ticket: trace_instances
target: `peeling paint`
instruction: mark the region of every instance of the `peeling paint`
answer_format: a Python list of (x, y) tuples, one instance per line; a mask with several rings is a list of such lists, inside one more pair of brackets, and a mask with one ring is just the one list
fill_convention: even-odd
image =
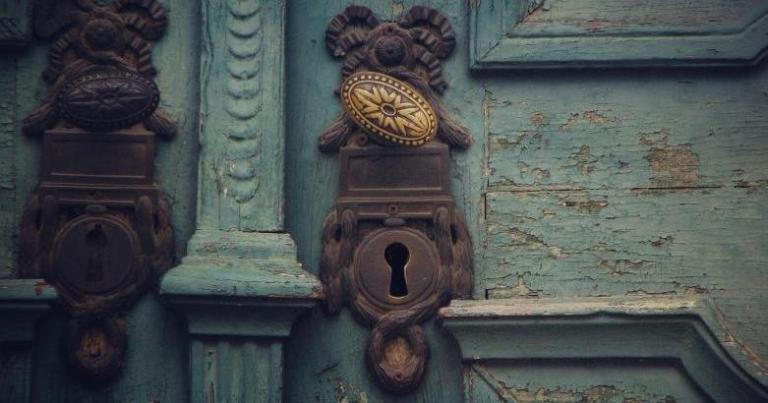
[(600, 200), (589, 199), (588, 195), (584, 192), (577, 192), (579, 193), (569, 194), (561, 198), (561, 206), (569, 208), (573, 208), (582, 213), (596, 214), (608, 206), (608, 201), (604, 199)]
[(581, 113), (572, 113), (566, 121), (566, 122), (558, 126), (559, 131), (570, 131), (580, 122), (595, 125), (606, 125), (614, 121), (614, 119), (610, 118), (603, 112), (596, 110), (588, 110)]
[(674, 145), (661, 148), (652, 147), (647, 157), (649, 163), (652, 176), (650, 179), (650, 185), (654, 188), (677, 188), (694, 187), (698, 185), (699, 177), (699, 156), (693, 153), (689, 144), (683, 144), (681, 145)]
[(587, 176), (593, 171), (594, 167), (593, 165), (597, 160), (591, 157), (591, 153), (589, 145), (582, 145), (577, 152), (573, 153), (569, 158), (574, 161), (578, 171), (581, 175)]
[(541, 112), (536, 112), (532, 114), (531, 115), (529, 119), (532, 125), (538, 128), (544, 125), (546, 121), (546, 119), (545, 115)]
[(671, 395), (658, 400), (649, 400), (644, 398), (630, 397), (633, 395), (625, 391), (614, 386), (606, 385), (596, 385), (582, 390), (564, 389), (559, 387), (555, 388), (549, 388), (539, 387), (538, 389), (505, 387), (506, 391), (516, 402), (523, 403), (540, 403), (544, 402), (553, 403), (598, 403), (607, 402), (640, 403), (656, 402), (665, 403), (674, 403), (675, 399)]
[(637, 274), (638, 272), (645, 271), (655, 266), (655, 263), (651, 261), (643, 260), (615, 259), (617, 260), (601, 260), (599, 266), (608, 270), (610, 275), (614, 275)]

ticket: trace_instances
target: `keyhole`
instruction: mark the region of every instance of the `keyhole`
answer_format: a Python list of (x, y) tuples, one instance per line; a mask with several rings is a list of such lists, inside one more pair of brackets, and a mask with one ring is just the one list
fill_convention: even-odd
[(107, 238), (100, 224), (98, 224), (87, 233), (85, 241), (89, 251), (85, 277), (87, 281), (93, 282), (102, 281), (104, 276), (103, 259), (103, 250), (105, 249), (107, 242)]
[(408, 292), (405, 275), (405, 271), (409, 258), (409, 251), (407, 247), (400, 243), (391, 243), (385, 250), (385, 258), (391, 269), (390, 286), (390, 295), (393, 297), (404, 297), (408, 295)]

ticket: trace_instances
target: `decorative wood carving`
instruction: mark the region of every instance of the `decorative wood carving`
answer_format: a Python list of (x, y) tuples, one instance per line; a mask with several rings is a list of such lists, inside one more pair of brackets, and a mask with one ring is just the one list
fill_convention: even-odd
[(470, 134), (443, 109), (436, 94), (446, 89), (439, 60), (448, 57), (456, 44), (451, 24), (438, 11), (422, 6), (414, 6), (396, 22), (380, 22), (367, 7), (349, 6), (329, 23), (325, 42), (333, 55), (343, 60), (340, 94), (345, 111), (319, 137), (319, 148), (325, 152), (339, 151), (341, 163), (341, 188), (334, 211), (329, 214), (324, 225), (320, 274), (326, 290), (325, 310), (333, 314), (347, 303), (360, 322), (373, 327), (366, 354), (368, 367), (383, 388), (394, 393), (406, 393), (417, 387), (422, 379), (429, 353), (426, 336), (421, 325), (452, 297), (467, 298), (471, 293), (471, 244), (465, 221), (456, 209), (449, 190), (448, 163), (449, 147), (467, 148), (472, 142)]
[(228, 1), (227, 32), (226, 38), (227, 54), (226, 68), (228, 72), (225, 105), (225, 109), (230, 118), (226, 135), (228, 140), (225, 154), (217, 165), (217, 169), (222, 188), (227, 196), (231, 197), (238, 203), (246, 203), (255, 196), (259, 181), (257, 165), (259, 156), (260, 140), (258, 125), (259, 113), (262, 109), (261, 66), (263, 34), (261, 25), (262, 13), (260, 1), (256, 0), (245, 1)]
[(176, 131), (175, 125), (158, 106), (159, 91), (152, 78), (155, 73), (150, 61), (151, 41), (160, 38), (167, 24), (165, 12), (156, 0), (118, 0), (105, 5), (89, 0), (37, 1), (34, 11), (35, 32), (40, 36), (58, 38), (50, 52), (50, 65), (43, 76), (52, 84), (43, 103), (24, 120), (23, 128), (26, 135), (43, 137), (41, 180), (28, 202), (22, 217), (19, 258), (19, 277), (44, 278), (58, 289), (60, 306), (71, 316), (64, 333), (66, 354), (73, 368), (89, 382), (107, 381), (118, 375), (124, 363), (126, 339), (124, 314), (174, 261), (174, 246), (169, 207), (154, 179), (154, 137), (172, 138)]

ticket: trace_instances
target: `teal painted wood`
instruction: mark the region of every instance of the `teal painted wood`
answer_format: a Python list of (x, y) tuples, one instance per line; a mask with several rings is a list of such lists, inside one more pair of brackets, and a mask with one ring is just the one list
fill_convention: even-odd
[(190, 336), (190, 397), (192, 402), (276, 402), (282, 399), (283, 375), (283, 345), (297, 316), (313, 306), (322, 295), (319, 282), (298, 264), (295, 242), (283, 230), (283, 146), (284, 142), (283, 91), (285, 5), (283, 1), (202, 1), (202, 29), (200, 87), (201, 115), (198, 206), (195, 230), (182, 263), (163, 277), (160, 294), (187, 318), (187, 331)]
[(188, 365), (187, 336), (184, 330), (184, 319), (165, 308), (155, 295), (147, 295), (134, 307), (127, 317), (128, 332), (126, 365), (120, 377), (114, 383), (96, 386), (88, 386), (74, 376), (63, 357), (60, 351), (62, 332), (67, 318), (55, 311), (41, 319), (33, 359), (34, 365), (31, 402), (40, 403), (102, 402), (106, 403), (153, 402), (167, 403), (188, 401), (188, 383), (186, 371)]
[(55, 300), (56, 294), (54, 289), (38, 279), (26, 279), (22, 280), (12, 279), (2, 279), (0, 283), (0, 319), (3, 323), (0, 327), (0, 342), (30, 342), (35, 340), (35, 327), (39, 317), (48, 311), (51, 303)]
[(191, 347), (191, 375), (194, 383), (207, 386), (195, 390), (191, 397), (191, 403), (211, 403), (278, 402), (282, 400), (282, 376), (283, 368), (282, 355), (282, 343), (275, 341), (264, 341), (211, 338), (193, 339)]
[(288, 234), (274, 233), (264, 233), (230, 232), (198, 230), (189, 243), (189, 255), (184, 258), (181, 265), (167, 274), (162, 280), (161, 293), (173, 297), (179, 296), (251, 298), (304, 299), (315, 299), (321, 296), (320, 284), (314, 276), (304, 271), (297, 261), (295, 244)]
[(486, 117), (488, 191), (484, 198), (486, 210), (485, 291), (489, 298), (556, 296), (560, 297), (661, 294), (696, 294), (711, 297), (722, 314), (720, 319), (732, 332), (720, 340), (737, 351), (737, 358), (765, 383), (768, 351), (764, 310), (753, 308), (766, 304), (765, 243), (768, 239), (765, 225), (768, 169), (764, 156), (767, 149), (765, 106), (766, 71), (763, 67), (747, 72), (726, 71), (653, 73), (612, 71), (538, 75), (522, 74), (516, 82), (495, 77), (482, 81), (491, 94), (482, 114)]
[[(548, 298), (535, 301), (514, 299), (490, 301), (457, 301), (439, 313), (445, 325), (458, 339), (464, 360), (472, 363), (471, 377), (481, 377), (500, 397), (534, 395), (538, 384), (549, 395), (559, 391), (555, 387), (568, 390), (567, 394), (584, 396), (586, 392), (572, 392), (570, 384), (584, 375), (594, 377), (591, 385), (609, 385), (603, 389), (588, 392), (604, 396), (593, 401), (612, 401), (612, 397), (631, 398), (640, 389), (651, 395), (640, 398), (657, 401), (669, 398), (673, 401), (755, 402), (768, 400), (768, 389), (740, 367), (714, 336), (725, 332), (717, 318), (713, 307), (707, 300), (696, 297), (655, 297), (555, 299)], [(662, 381), (663, 389), (656, 381), (673, 372), (678, 373)], [(525, 375), (520, 371), (532, 366), (533, 372)], [(481, 396), (488, 395), (487, 391), (477, 391)], [(539, 365), (536, 360), (547, 360)]]
[(50, 310), (50, 305), (56, 297), (55, 291), (40, 280), (30, 279), (21, 280), (3, 279), (0, 283), (0, 395), (4, 402), (15, 403), (26, 403), (30, 401), (32, 372), (33, 368), (33, 352), (37, 347), (35, 343), (35, 329), (41, 317)]
[(283, 117), (284, 23), (284, 2), (255, 0), (237, 1), (214, 0), (202, 2), (204, 31), (201, 60), (201, 113), (205, 120), (200, 132), (201, 147), (198, 228), (211, 229), (254, 231), (280, 231), (283, 227), (283, 195), (284, 121)]
[(14, 249), (10, 247), (13, 242), (17, 224), (17, 216), (15, 206), (16, 193), (15, 150), (16, 138), (18, 134), (15, 130), (16, 112), (16, 60), (14, 56), (0, 59), (0, 93), (5, 94), (0, 100), (0, 247), (0, 278), (10, 277), (15, 259)]
[(28, 7), (28, 2), (24, 0), (6, 0), (0, 4), (0, 49), (17, 49), (27, 45), (31, 37), (30, 13)]
[(616, 363), (596, 361), (582, 362), (562, 362), (558, 364), (528, 365), (521, 363), (498, 361), (471, 364), (465, 373), (466, 401), (474, 403), (509, 402), (562, 402), (575, 403), (588, 402), (611, 403), (644, 402), (654, 403), (713, 402), (710, 398), (700, 392), (695, 385), (681, 372), (668, 365), (656, 365), (643, 362), (628, 362)]
[(595, 0), (571, 1), (549, 0), (493, 0), (471, 2), (471, 64), (474, 69), (552, 68), (587, 67), (671, 67), (749, 65), (757, 64), (763, 56), (768, 43), (765, 38), (768, 28), (768, 3), (745, 0), (730, 1), (724, 0), (645, 0), (628, 3), (620, 0), (606, 1)]
[(412, 402), (449, 403), (462, 402), (462, 365), (459, 350), (452, 336), (434, 321), (425, 323), (424, 328), (429, 341), (430, 357), (423, 382), (413, 393), (402, 396), (387, 394), (376, 385), (365, 365), (365, 346), (371, 330), (358, 324), (347, 309), (332, 318), (316, 309), (297, 322), (286, 345), (286, 358), (285, 401), (291, 402), (406, 403)]

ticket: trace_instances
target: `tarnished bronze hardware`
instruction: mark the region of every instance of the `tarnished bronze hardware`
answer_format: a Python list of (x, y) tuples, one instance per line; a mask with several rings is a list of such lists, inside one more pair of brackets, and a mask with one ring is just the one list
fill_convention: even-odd
[(343, 58), (342, 83), (338, 92), (345, 110), (331, 126), (320, 135), (319, 146), (323, 152), (339, 151), (341, 166), (340, 188), (335, 207), (324, 223), (320, 274), (326, 290), (325, 310), (335, 314), (346, 302), (360, 321), (373, 327), (366, 354), (367, 364), (379, 384), (392, 393), (406, 393), (417, 387), (422, 379), (429, 353), (426, 337), (421, 325), (452, 297), (467, 298), (471, 293), (471, 242), (465, 222), (456, 210), (449, 188), (449, 147), (466, 148), (471, 144), (471, 135), (442, 108), (436, 95), (446, 88), (439, 61), (452, 53), (456, 38), (448, 20), (436, 10), (415, 5), (396, 22), (380, 22), (367, 7), (349, 6), (331, 21), (326, 32), (326, 43), (334, 56)]
[(19, 277), (42, 277), (57, 288), (60, 304), (70, 317), (64, 332), (66, 355), (73, 368), (89, 382), (107, 381), (118, 375), (124, 363), (126, 339), (124, 313), (174, 262), (174, 246), (169, 207), (154, 179), (154, 155), (155, 137), (172, 138), (176, 131), (175, 125), (158, 106), (160, 93), (152, 78), (154, 71), (150, 60), (151, 40), (159, 39), (166, 27), (167, 19), (164, 10), (155, 0), (116, 0), (105, 6), (93, 0), (37, 1), (34, 11), (35, 32), (40, 37), (57, 39), (49, 54), (50, 63), (43, 77), (52, 84), (43, 103), (24, 120), (23, 129), (26, 135), (43, 137), (40, 183), (30, 198), (22, 217), (19, 258)]

